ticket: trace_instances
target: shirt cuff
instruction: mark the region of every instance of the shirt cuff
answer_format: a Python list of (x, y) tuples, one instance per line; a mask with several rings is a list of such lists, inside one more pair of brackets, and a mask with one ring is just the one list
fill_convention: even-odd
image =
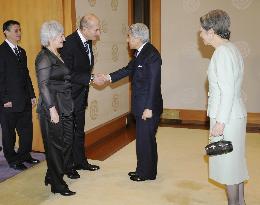
[(110, 74), (107, 74), (107, 79), (108, 79), (111, 84), (112, 82), (112, 80)]

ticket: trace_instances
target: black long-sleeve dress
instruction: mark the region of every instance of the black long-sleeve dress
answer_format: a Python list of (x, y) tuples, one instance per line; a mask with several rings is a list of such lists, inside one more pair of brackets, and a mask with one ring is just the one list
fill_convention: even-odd
[[(39, 100), (37, 110), (39, 117), (45, 150), (48, 169), (46, 175), (46, 176), (50, 178), (50, 182), (53, 190), (58, 191), (68, 187), (63, 179), (64, 173), (69, 170), (72, 154), (73, 130), (74, 130), (73, 119), (73, 103), (71, 95), (70, 71), (60, 59), (47, 48), (43, 48), (38, 55), (35, 61), (36, 71), (38, 81), (39, 93)], [(59, 115), (60, 121), (56, 124), (51, 122), (49, 109), (54, 105)]]

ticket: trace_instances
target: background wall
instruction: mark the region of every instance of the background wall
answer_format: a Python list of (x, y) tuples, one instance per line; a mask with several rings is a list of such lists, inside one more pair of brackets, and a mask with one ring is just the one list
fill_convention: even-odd
[(166, 0), (162, 0), (161, 3), (162, 8), (161, 17), (162, 30), (161, 49), (163, 62), (162, 85), (164, 104), (164, 108), (177, 109), (184, 109), (205, 110), (207, 101), (207, 69), (213, 50), (211, 47), (205, 47), (199, 38), (198, 33), (200, 26), (199, 21), (199, 17), (211, 10), (216, 9), (222, 9), (227, 11), (231, 18), (231, 39), (240, 49), (244, 58), (245, 64), (245, 72), (243, 92), (243, 96), (247, 105), (248, 112), (260, 113), (260, 98), (259, 94), (260, 82), (260, 71), (259, 67), (260, 51), (260, 40), (259, 42), (260, 30), (256, 22), (260, 20), (260, 1), (256, 0)]
[[(101, 36), (100, 41), (97, 41), (94, 47), (95, 63), (93, 73), (109, 73), (127, 65), (129, 60), (127, 42), (126, 42), (128, 22), (128, 0), (107, 0), (103, 1), (97, 0), (76, 0), (76, 14), (78, 22), (80, 17), (87, 13), (94, 13), (101, 19)], [(107, 122), (128, 112), (129, 112), (129, 86), (128, 79), (124, 79), (119, 82), (107, 87), (100, 88), (96, 87), (91, 87), (89, 93), (89, 105), (86, 114), (86, 125), (85, 130), (89, 130)]]

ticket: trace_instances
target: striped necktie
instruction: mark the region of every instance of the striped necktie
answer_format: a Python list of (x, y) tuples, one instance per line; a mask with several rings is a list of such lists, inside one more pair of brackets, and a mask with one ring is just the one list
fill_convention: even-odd
[(82, 44), (84, 44), (84, 49), (85, 47), (86, 52), (88, 55), (90, 63), (91, 65), (91, 53), (88, 41), (86, 41)]
[(15, 46), (14, 51), (15, 53), (19, 62), (21, 61), (21, 57), (20, 52), (17, 46), (16, 48)]

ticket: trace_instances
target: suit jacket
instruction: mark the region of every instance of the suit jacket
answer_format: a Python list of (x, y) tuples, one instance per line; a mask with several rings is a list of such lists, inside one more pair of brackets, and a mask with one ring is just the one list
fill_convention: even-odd
[(36, 97), (35, 95), (31, 80), (27, 66), (27, 58), (26, 53), (24, 49), (18, 46), (20, 52), (20, 62), (16, 55), (5, 40), (0, 46), (0, 105), (2, 109), (4, 104), (8, 102), (12, 102), (12, 108), (3, 108), (11, 112), (22, 112), (26, 108), (31, 108), (31, 99)]
[(247, 116), (246, 110), (241, 94), (241, 89), (243, 80), (244, 68), (243, 60), (241, 55), (238, 49), (230, 42), (228, 42), (218, 47), (215, 51), (210, 62), (208, 70), (209, 90), (208, 97), (208, 108), (207, 112), (209, 117), (216, 118), (216, 121), (224, 123), (228, 123), (230, 119), (242, 118)]
[(50, 51), (46, 48), (43, 48), (37, 56), (35, 62), (36, 72), (38, 81), (38, 85), (40, 93), (37, 109), (38, 113), (46, 115), (48, 117), (50, 117), (50, 113), (49, 108), (55, 106), (55, 107), (60, 115), (67, 116), (71, 115), (73, 111), (73, 102), (71, 94), (70, 71), (60, 59)]
[(76, 30), (75, 32), (70, 35), (66, 37), (66, 41), (61, 51), (61, 55), (65, 63), (71, 72), (72, 94), (75, 106), (75, 111), (85, 110), (87, 105), (89, 86), (91, 75), (92, 70), (94, 65), (94, 57), (92, 49), (92, 41), (89, 41), (90, 48), (91, 52), (91, 65), (90, 63), (88, 55), (78, 34)]
[(132, 94), (131, 105), (132, 113), (136, 116), (142, 116), (144, 109), (150, 109), (153, 111), (153, 115), (161, 115), (163, 108), (163, 102), (161, 92), (161, 66), (162, 62), (160, 54), (152, 44), (146, 43), (140, 52), (138, 56), (129, 62), (127, 66), (120, 69), (110, 74), (112, 82), (117, 81), (127, 76), (131, 76), (132, 80), (131, 82), (132, 86)]

